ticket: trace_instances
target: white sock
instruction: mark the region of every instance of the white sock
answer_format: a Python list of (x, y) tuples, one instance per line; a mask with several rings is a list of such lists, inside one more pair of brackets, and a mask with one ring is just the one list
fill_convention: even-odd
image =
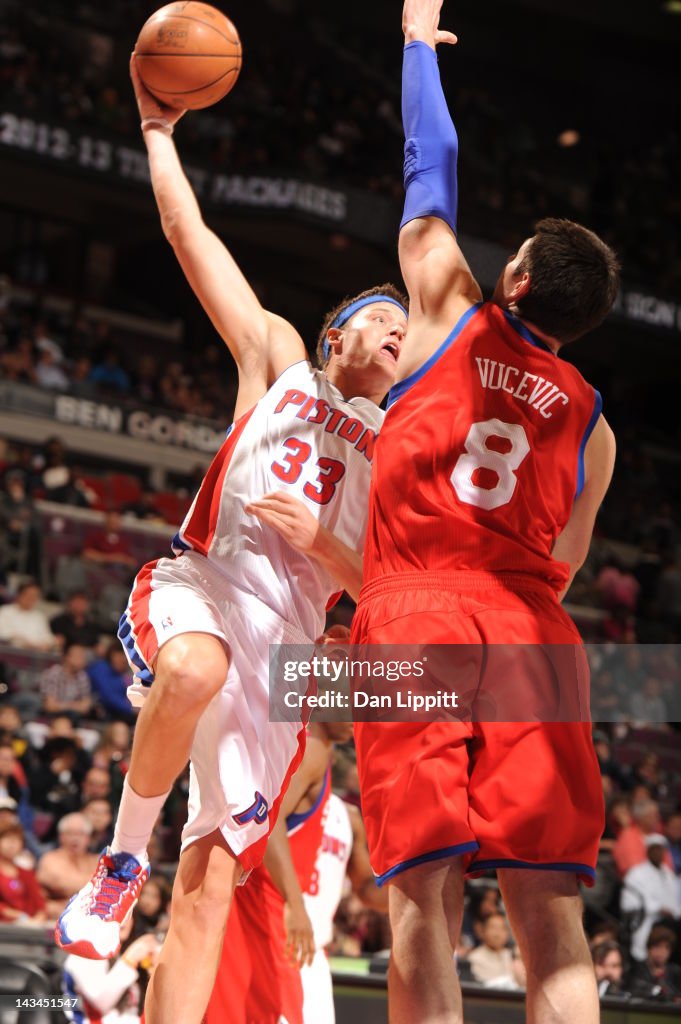
[(113, 853), (125, 852), (131, 854), (141, 863), (147, 860), (146, 849), (158, 816), (170, 792), (151, 797), (142, 797), (134, 791), (126, 778), (124, 785), (111, 848)]

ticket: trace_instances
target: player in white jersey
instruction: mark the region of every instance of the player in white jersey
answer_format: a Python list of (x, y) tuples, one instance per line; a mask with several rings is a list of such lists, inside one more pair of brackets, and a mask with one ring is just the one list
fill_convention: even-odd
[(336, 1024), (331, 972), (325, 948), (333, 939), (333, 921), (343, 893), (346, 874), (352, 884), (352, 890), (367, 906), (384, 913), (388, 912), (388, 892), (377, 887), (370, 863), (363, 823), (359, 811), (332, 792), (326, 807), (322, 837), (311, 880), (303, 894), (305, 907), (312, 924), (316, 950), (312, 963), (301, 968), (301, 979), (303, 987), (303, 1012), (304, 1024)]
[(146, 1024), (199, 1024), (210, 994), (234, 885), (261, 857), (287, 784), (302, 756), (305, 732), (300, 723), (268, 722), (268, 644), (307, 642), (321, 631), (327, 599), (341, 588), (358, 593), (373, 441), (382, 417), (377, 405), (394, 381), (396, 360), (406, 328), (406, 311), (401, 296), (389, 285), (338, 306), (323, 327), (324, 373), (310, 369), (302, 340), (290, 323), (264, 310), (225, 246), (206, 226), (170, 136), (182, 112), (161, 105), (143, 88), (132, 58), (131, 70), (149, 157), (152, 184), (164, 231), (191, 286), (236, 360), (240, 380), (234, 422), (175, 541), (179, 556), (146, 565), (138, 575), (119, 631), (137, 678), (135, 698), (146, 696), (138, 721), (112, 847), (104, 851), (93, 879), (70, 903), (55, 929), (58, 943), (70, 952), (95, 958), (110, 957), (118, 947), (120, 924), (131, 911), (149, 871), (145, 847), (168, 792), (191, 754), (192, 770), (189, 817), (173, 893), (171, 926), (146, 998)]

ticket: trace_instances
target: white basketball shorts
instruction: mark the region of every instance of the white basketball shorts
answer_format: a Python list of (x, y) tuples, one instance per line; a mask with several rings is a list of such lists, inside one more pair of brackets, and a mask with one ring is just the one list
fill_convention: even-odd
[(335, 1024), (335, 1012), (331, 971), (327, 955), (323, 949), (318, 949), (311, 964), (302, 967), (300, 973), (304, 996), (303, 1011), (304, 1024)]
[(218, 829), (246, 872), (262, 861), (268, 835), (275, 824), (281, 800), (305, 750), (305, 730), (303, 722), (269, 722), (269, 644), (311, 644), (297, 627), (283, 620), (256, 597), (239, 589), (201, 555), (189, 551), (177, 558), (165, 558), (146, 564), (136, 577), (127, 608), (119, 624), (119, 635), (136, 680), (127, 692), (132, 704), (140, 706), (153, 683), (154, 667), (160, 648), (175, 637), (188, 632), (204, 632), (219, 638), (230, 651), (230, 666), (223, 688), (212, 700), (198, 722), (191, 753), (188, 821), (182, 833), (182, 848)]

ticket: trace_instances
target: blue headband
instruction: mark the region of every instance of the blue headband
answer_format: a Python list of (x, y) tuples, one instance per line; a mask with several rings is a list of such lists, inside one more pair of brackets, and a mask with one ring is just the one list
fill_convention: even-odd
[[(386, 302), (396, 305), (408, 318), (408, 312), (400, 302), (389, 296), (381, 294), (377, 294), (358, 299), (351, 303), (342, 310), (330, 324), (329, 329), (342, 327), (354, 314), (367, 305), (382, 302)], [(325, 337), (322, 350), (324, 358), (327, 359), (330, 354), (330, 346), (327, 338)]]

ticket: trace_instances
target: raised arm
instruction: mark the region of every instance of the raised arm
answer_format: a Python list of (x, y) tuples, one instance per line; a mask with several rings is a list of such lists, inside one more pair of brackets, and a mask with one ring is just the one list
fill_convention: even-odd
[(570, 518), (555, 543), (552, 552), (553, 559), (570, 563), (570, 573), (568, 582), (560, 597), (565, 596), (576, 574), (583, 564), (588, 553), (597, 513), (609, 486), (614, 467), (616, 446), (614, 434), (601, 414), (587, 443), (584, 455), (584, 485), (580, 495), (575, 500)]
[(237, 364), (240, 382), (237, 416), (261, 397), (271, 382), (293, 362), (306, 358), (303, 342), (294, 327), (282, 318), (265, 311), (225, 245), (205, 223), (193, 190), (184, 172), (172, 138), (172, 129), (184, 112), (160, 104), (145, 88), (140, 78), (133, 55), (130, 68), (148, 154), (152, 185), (164, 233), (171, 245), (188, 281), (216, 329), (226, 343)]
[(456, 35), (438, 29), (442, 0), (406, 0), (403, 10), (404, 51), (402, 87), (402, 113), (405, 136), (405, 158), (404, 162), (405, 202), (399, 242), (400, 265), (410, 298), (410, 327), (403, 362), (409, 362), (408, 373), (419, 365), (414, 351), (415, 339), (423, 358), (427, 358), (430, 332), (423, 327), (432, 325), (434, 337), (444, 340), (440, 333), (443, 326), (449, 329), (466, 309), (481, 298), (480, 290), (457, 242), (456, 225), (458, 198), (457, 170), (458, 140), (441, 85), (435, 50), (436, 43), (456, 43)]

